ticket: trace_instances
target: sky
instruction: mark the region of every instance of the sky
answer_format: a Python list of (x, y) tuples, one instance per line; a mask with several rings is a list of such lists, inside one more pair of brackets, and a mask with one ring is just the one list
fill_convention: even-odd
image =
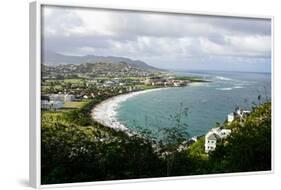
[(97, 9), (93, 9), (47, 6), (44, 6), (42, 12), (42, 50), (55, 52), (67, 55), (79, 55), (118, 56), (141, 60), (152, 66), (164, 69), (181, 70), (215, 70), (265, 72), (271, 72), (271, 23), (270, 19), (245, 18), (231, 17), (207, 16), (202, 15), (158, 13)]

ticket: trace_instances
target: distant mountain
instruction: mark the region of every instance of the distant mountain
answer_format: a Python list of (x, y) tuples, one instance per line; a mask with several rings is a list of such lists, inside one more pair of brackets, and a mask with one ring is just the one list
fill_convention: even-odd
[(116, 64), (125, 63), (135, 67), (147, 69), (157, 70), (161, 70), (159, 69), (151, 66), (142, 61), (138, 60), (134, 60), (127, 58), (123, 57), (107, 56), (97, 56), (93, 55), (79, 56), (75, 56), (65, 55), (57, 53), (50, 51), (45, 51), (42, 56), (43, 64), (47, 66), (54, 66), (70, 64), (77, 65), (84, 63), (105, 63)]
[(41, 73), (43, 78), (75, 78), (80, 77), (84, 78), (107, 77), (146, 77), (153, 76), (154, 73), (158, 73), (162, 71), (157, 71), (154, 69), (141, 68), (141, 67), (123, 62), (119, 63), (109, 63), (100, 62), (96, 63), (92, 63), (72, 64), (63, 64), (56, 66), (52, 66), (44, 65), (43, 63)]

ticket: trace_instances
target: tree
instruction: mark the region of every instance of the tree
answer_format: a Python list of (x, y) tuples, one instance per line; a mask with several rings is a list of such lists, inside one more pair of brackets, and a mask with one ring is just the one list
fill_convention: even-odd
[(271, 103), (266, 103), (264, 104), (255, 106), (250, 116), (246, 118), (243, 124), (239, 123), (233, 123), (230, 127), (232, 130), (231, 136), (223, 143), (217, 146), (216, 150), (210, 154), (210, 162), (214, 164), (216, 169), (212, 172), (234, 172), (257, 171), (263, 171), (271, 169)]

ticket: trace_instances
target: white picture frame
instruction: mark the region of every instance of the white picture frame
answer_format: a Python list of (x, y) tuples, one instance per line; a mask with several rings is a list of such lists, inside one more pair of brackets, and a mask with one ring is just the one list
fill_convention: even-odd
[[(168, 180), (189, 179), (205, 177), (215, 177), (239, 175), (268, 174), (274, 173), (274, 134), (274, 124), (272, 121), (272, 143), (272, 156), (271, 154), (272, 162), (271, 171), (252, 172), (242, 173), (216, 174), (209, 175), (191, 176), (172, 177), (158, 178), (136, 179), (124, 180), (120, 181), (116, 180), (112, 181), (90, 182), (63, 184), (49, 185), (41, 185), (41, 147), (40, 149), (41, 139), (40, 127), (41, 125), (41, 108), (40, 104), (41, 90), (41, 34), (42, 36), (41, 23), (42, 16), (41, 12), (42, 6), (61, 6), (74, 7), (89, 8), (111, 10), (124, 10), (137, 11), (150, 12), (174, 14), (188, 14), (231, 17), (253, 18), (270, 19), (271, 21), (271, 71), (271, 79), (274, 78), (274, 48), (274, 33), (273, 35), (274, 19), (272, 16), (255, 15), (238, 15), (223, 13), (196, 12), (192, 11), (178, 10), (164, 10), (140, 8), (128, 7), (106, 6), (94, 4), (92, 5), (75, 2), (70, 3), (57, 1), (58, 2), (38, 1), (30, 3), (30, 32), (29, 36), (30, 42), (30, 70), (30, 97), (29, 101), (30, 103), (30, 116), (29, 120), (30, 124), (29, 133), (29, 171), (30, 185), (35, 188), (46, 187), (62, 187), (88, 185), (108, 184), (123, 183), (140, 182), (164, 180)], [(274, 116), (274, 97), (272, 97), (272, 115), (272, 119)], [(271, 82), (271, 93), (273, 96), (274, 87), (273, 80)]]

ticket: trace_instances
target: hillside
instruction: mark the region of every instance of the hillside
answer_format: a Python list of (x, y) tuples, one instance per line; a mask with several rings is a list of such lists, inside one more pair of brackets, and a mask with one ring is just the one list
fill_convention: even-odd
[(65, 111), (45, 111), (41, 113), (42, 121), (41, 137), (42, 163), (42, 184), (48, 184), (104, 180), (131, 179), (151, 177), (208, 174), (231, 172), (264, 171), (271, 169), (271, 103), (267, 103), (253, 107), (253, 111), (243, 124), (234, 122), (228, 126), (234, 131), (227, 140), (218, 145), (215, 151), (208, 155), (202, 156), (204, 149), (204, 138), (200, 139), (189, 148), (178, 151), (182, 136), (177, 134), (181, 131), (176, 128), (166, 134), (171, 139), (170, 143), (161, 143), (155, 144), (154, 140), (149, 138), (149, 131), (143, 131), (142, 136), (136, 135), (130, 136), (121, 131), (116, 131), (110, 128), (105, 127), (92, 120), (90, 116), (90, 112), (93, 106), (104, 100), (101, 96), (91, 100), (87, 100), (82, 108)]
[(224, 142), (219, 145), (214, 153), (210, 155), (210, 160), (216, 167), (218, 171), (216, 172), (231, 172), (254, 171), (265, 171), (271, 169), (271, 102), (270, 102), (254, 106), (252, 112), (242, 123), (238, 121), (231, 123), (228, 127), (233, 131), (230, 137)]
[(65, 55), (50, 51), (45, 51), (42, 56), (42, 63), (45, 65), (50, 66), (54, 66), (70, 64), (77, 65), (84, 63), (98, 63), (115, 64), (126, 63), (132, 66), (138, 67), (139, 68), (155, 70), (160, 70), (157, 68), (153, 67), (142, 61), (138, 60), (133, 60), (125, 57), (107, 56), (99, 56), (91, 55), (81, 56), (77, 56)]
[(217, 144), (216, 150), (207, 155), (204, 151), (204, 137), (192, 145), (189, 150), (190, 155), (195, 157), (200, 162), (201, 168), (199, 169), (200, 173), (219, 173), (236, 172), (259, 171), (266, 171), (271, 169), (271, 101), (263, 104), (254, 106), (250, 115), (242, 122), (236, 120), (229, 124), (225, 123), (220, 127), (231, 129), (232, 133), (227, 139), (223, 140)]

